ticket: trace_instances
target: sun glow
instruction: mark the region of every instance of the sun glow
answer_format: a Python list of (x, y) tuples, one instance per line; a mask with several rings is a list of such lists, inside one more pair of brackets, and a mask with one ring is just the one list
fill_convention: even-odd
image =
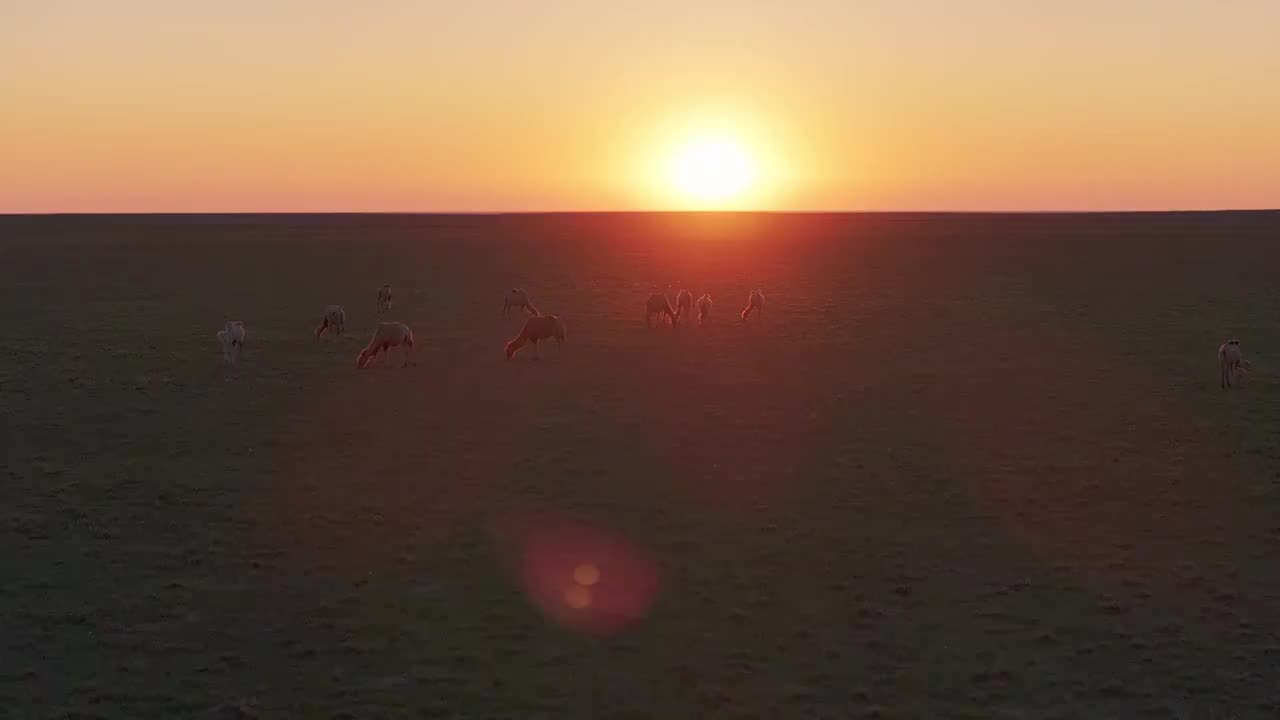
[(753, 159), (740, 143), (729, 137), (707, 136), (693, 138), (678, 147), (671, 160), (669, 176), (672, 185), (687, 198), (698, 203), (713, 204), (731, 201), (742, 195), (755, 181), (756, 167)]

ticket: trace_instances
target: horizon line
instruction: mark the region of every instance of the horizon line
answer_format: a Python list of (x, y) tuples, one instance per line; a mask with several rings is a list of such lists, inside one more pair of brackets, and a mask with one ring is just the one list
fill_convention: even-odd
[(634, 210), (433, 210), (425, 211), (403, 210), (327, 210), (323, 211), (287, 210), (173, 211), (81, 211), (59, 212), (16, 212), (0, 211), (0, 217), (153, 216), (319, 216), (325, 215), (344, 216), (511, 216), (550, 215), (1071, 215), (1260, 213), (1280, 212), (1280, 207), (1258, 208), (1177, 209), (1128, 209), (1060, 210), (1056, 209), (1012, 210), (985, 209), (975, 210), (936, 209), (926, 210)]

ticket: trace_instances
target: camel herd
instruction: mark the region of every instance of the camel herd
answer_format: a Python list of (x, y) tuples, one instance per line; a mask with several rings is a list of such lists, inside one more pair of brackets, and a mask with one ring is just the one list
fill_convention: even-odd
[[(524, 311), (528, 317), (519, 335), (505, 345), (506, 358), (510, 359), (524, 346), (531, 343), (537, 358), (539, 341), (554, 339), (559, 349), (566, 339), (566, 323), (555, 314), (542, 314), (530, 300), (528, 292), (521, 288), (512, 288), (504, 296), (503, 317), (507, 317), (513, 308)], [(389, 353), (391, 348), (403, 347), (403, 366), (413, 364), (414, 337), (410, 328), (401, 322), (379, 322), (371, 339), (357, 356), (357, 368), (365, 368), (382, 353)], [(685, 288), (677, 294), (676, 309), (672, 308), (666, 294), (653, 293), (646, 302), (646, 326), (651, 327), (655, 314), (660, 325), (665, 316), (675, 328), (682, 320), (693, 317), (693, 294)], [(244, 321), (229, 321), (216, 335), (226, 363), (235, 364), (239, 362), (246, 335)], [(330, 331), (339, 336), (345, 332), (345, 311), (342, 305), (327, 305), (313, 334), (318, 339)], [(752, 313), (762, 313), (765, 295), (759, 290), (752, 290), (746, 307), (740, 315), (745, 322)], [(389, 312), (393, 302), (393, 292), (390, 283), (378, 288), (376, 306), (379, 313)], [(696, 302), (698, 325), (704, 325), (711, 312), (712, 298), (704, 293)]]
[[(566, 323), (555, 314), (542, 314), (532, 302), (527, 291), (522, 288), (512, 288), (504, 296), (503, 317), (507, 317), (512, 309), (523, 310), (528, 317), (519, 335), (505, 344), (505, 358), (510, 359), (526, 344), (533, 344), (534, 357), (538, 357), (538, 342), (555, 339), (558, 349), (566, 340)], [(705, 325), (713, 305), (710, 295), (704, 294), (694, 301), (692, 292), (683, 288), (676, 296), (675, 308), (664, 293), (652, 293), (645, 302), (645, 325), (652, 329), (655, 316), (660, 326), (666, 320), (673, 328), (693, 317), (695, 305), (699, 327)], [(370, 341), (357, 356), (357, 368), (365, 368), (382, 353), (389, 353), (391, 348), (403, 347), (403, 367), (412, 364), (414, 337), (410, 328), (399, 322), (379, 322)], [(1218, 350), (1221, 389), (1243, 384), (1245, 375), (1252, 367), (1250, 362), (1242, 356), (1239, 340), (1233, 339), (1222, 344)], [(246, 339), (246, 330), (243, 321), (229, 321), (216, 334), (226, 364), (237, 364)], [(342, 305), (329, 305), (323, 311), (320, 323), (314, 332), (317, 339), (332, 330), (337, 336), (345, 332), (345, 311)], [(739, 315), (745, 323), (752, 315), (762, 316), (766, 298), (759, 289), (750, 291), (747, 304)], [(393, 294), (391, 284), (384, 284), (377, 291), (377, 309), (379, 313), (389, 312), (392, 306)]]

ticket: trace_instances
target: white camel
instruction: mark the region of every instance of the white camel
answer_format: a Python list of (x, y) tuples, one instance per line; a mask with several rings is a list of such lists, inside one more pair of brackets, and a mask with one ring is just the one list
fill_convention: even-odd
[(707, 294), (703, 294), (697, 301), (698, 320), (700, 327), (708, 317), (713, 305), (712, 298)]
[(510, 359), (527, 343), (532, 342), (534, 350), (534, 357), (538, 358), (538, 344), (540, 340), (549, 339), (556, 339), (558, 349), (561, 348), (566, 338), (566, 327), (564, 321), (554, 314), (530, 316), (526, 321), (521, 333), (515, 338), (506, 344), (505, 349), (506, 359)]
[(741, 317), (744, 322), (753, 312), (757, 312), (762, 316), (765, 299), (763, 294), (759, 289), (751, 291), (749, 295), (749, 299), (747, 307), (741, 313)]
[(222, 330), (217, 333), (217, 338), (222, 349), (224, 360), (229, 364), (235, 364), (239, 361), (246, 334), (246, 330), (242, 321), (228, 321)]
[(342, 335), (345, 327), (345, 313), (342, 305), (328, 305), (325, 309), (321, 322), (315, 332), (317, 340), (332, 327), (337, 335)]
[(357, 358), (357, 368), (364, 368), (376, 358), (379, 352), (388, 352), (391, 347), (402, 346), (404, 350), (404, 359), (402, 367), (410, 365), (414, 343), (414, 337), (412, 332), (405, 324), (398, 322), (380, 322), (373, 336), (368, 344), (359, 354)]
[(691, 292), (687, 289), (682, 289), (677, 293), (676, 302), (676, 311), (673, 323), (682, 319), (688, 322), (687, 318), (692, 314), (693, 297)]
[(659, 293), (655, 293), (650, 295), (646, 303), (646, 327), (652, 327), (651, 319), (654, 315), (658, 316), (659, 325), (661, 325), (664, 315), (669, 319), (673, 327), (675, 326), (675, 314), (668, 299), (665, 294)]
[(1251, 370), (1251, 363), (1242, 356), (1239, 341), (1232, 339), (1221, 345), (1218, 351), (1218, 355), (1220, 366), (1220, 387), (1225, 388), (1232, 387), (1234, 380), (1236, 384), (1242, 384), (1244, 378), (1239, 374)]
[(531, 315), (539, 315), (539, 311), (531, 302), (527, 292), (521, 288), (513, 288), (505, 294), (503, 313), (504, 317), (508, 316), (510, 309), (514, 307), (522, 309)]

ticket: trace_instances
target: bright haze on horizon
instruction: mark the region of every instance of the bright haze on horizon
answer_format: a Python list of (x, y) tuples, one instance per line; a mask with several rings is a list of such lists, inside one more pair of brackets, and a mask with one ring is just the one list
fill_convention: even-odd
[(622, 4), (569, 0), (463, 3), (384, 2), (375, 8), (335, 2), (197, 3), (16, 0), (0, 11), (0, 157), (0, 212), (441, 211), (707, 209), (764, 210), (1063, 210), (1263, 208), (1280, 206), (1280, 2), (1198, 0), (1059, 3), (805, 0), (748, 7), (735, 0)]

